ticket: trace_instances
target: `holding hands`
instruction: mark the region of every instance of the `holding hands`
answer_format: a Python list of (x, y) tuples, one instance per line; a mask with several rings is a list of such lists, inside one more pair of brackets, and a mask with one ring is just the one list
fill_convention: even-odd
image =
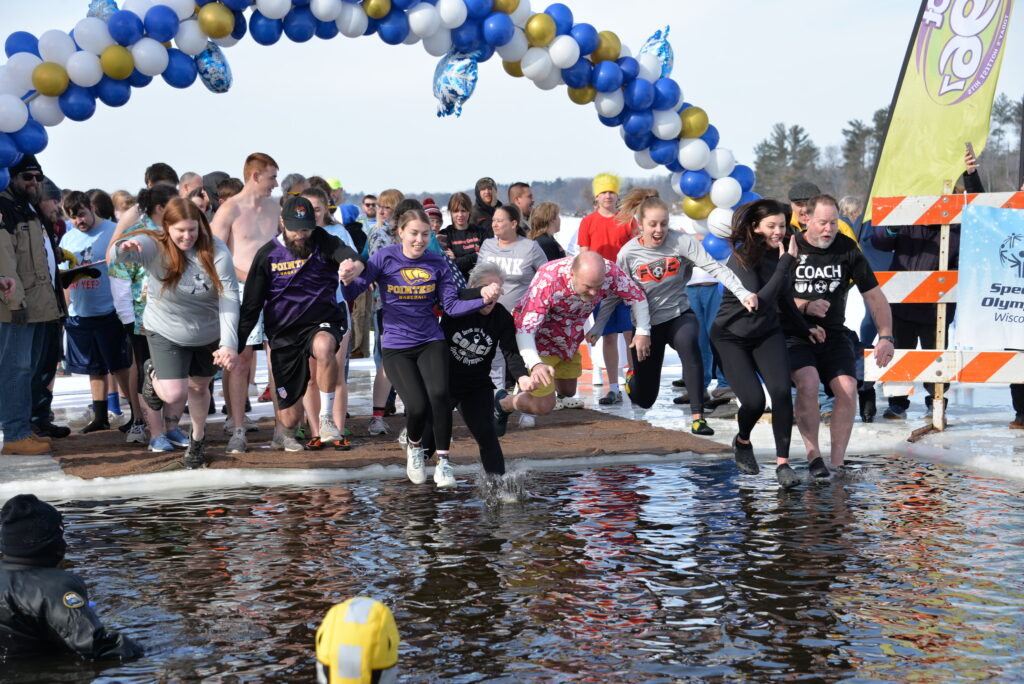
[(361, 274), (366, 266), (360, 261), (356, 261), (348, 259), (340, 264), (338, 274), (341, 282), (346, 285), (350, 284), (353, 280)]
[(213, 353), (213, 360), (216, 365), (220, 366), (224, 369), (229, 371), (234, 367), (237, 360), (237, 351), (229, 347), (221, 346)]
[(751, 313), (757, 310), (759, 302), (757, 295), (755, 293), (751, 293), (743, 300), (742, 304), (747, 311)]
[(486, 306), (496, 302), (503, 292), (501, 286), (496, 283), (491, 283), (481, 289), (481, 296), (484, 300)]

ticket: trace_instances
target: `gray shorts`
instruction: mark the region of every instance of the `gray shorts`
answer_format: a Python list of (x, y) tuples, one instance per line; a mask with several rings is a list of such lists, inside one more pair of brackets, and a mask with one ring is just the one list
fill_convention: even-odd
[(190, 347), (183, 347), (152, 331), (147, 331), (146, 336), (156, 378), (163, 380), (183, 379), (193, 377), (213, 377), (217, 371), (213, 361), (213, 354), (219, 345), (219, 341), (205, 345)]
[[(264, 318), (262, 310), (261, 311), (258, 320), (248, 337), (245, 343), (246, 346), (253, 346), (262, 347), (266, 339), (264, 329)], [(239, 301), (244, 301), (244, 293), (245, 283), (239, 280)]]

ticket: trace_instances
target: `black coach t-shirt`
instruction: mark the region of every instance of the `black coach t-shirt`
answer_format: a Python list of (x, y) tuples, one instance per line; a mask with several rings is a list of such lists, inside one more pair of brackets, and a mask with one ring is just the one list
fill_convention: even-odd
[[(813, 246), (807, 241), (804, 232), (797, 235), (799, 252), (792, 282), (791, 294), (794, 298), (811, 301), (825, 299), (830, 302), (829, 310), (824, 318), (804, 316), (809, 325), (819, 325), (827, 331), (842, 331), (845, 327), (847, 295), (852, 281), (862, 293), (877, 287), (878, 283), (873, 271), (854, 241), (839, 233), (830, 246), (824, 249)], [(787, 327), (786, 335), (799, 334)]]

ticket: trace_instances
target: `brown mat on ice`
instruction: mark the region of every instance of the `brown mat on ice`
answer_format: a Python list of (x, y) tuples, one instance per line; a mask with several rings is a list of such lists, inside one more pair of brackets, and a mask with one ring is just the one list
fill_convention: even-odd
[[(506, 459), (526, 458), (545, 459), (588, 457), (604, 454), (647, 454), (662, 455), (684, 452), (707, 454), (728, 452), (728, 447), (684, 432), (656, 427), (645, 421), (632, 420), (585, 409), (560, 411), (537, 419), (535, 428), (518, 430), (514, 416), (502, 444)], [(343, 452), (330, 449), (292, 453), (270, 450), (268, 445), (272, 435), (272, 420), (260, 420), (260, 431), (248, 434), (250, 452), (228, 455), (223, 452), (227, 441), (220, 422), (210, 424), (207, 452), (213, 459), (212, 468), (354, 468), (374, 464), (405, 464), (404, 455), (396, 438), (404, 424), (404, 418), (396, 416), (386, 419), (393, 434), (379, 437), (367, 437), (365, 417), (352, 418), (349, 423), (355, 434), (350, 439), (353, 449)], [(182, 451), (162, 454), (149, 453), (142, 444), (125, 445), (122, 433), (113, 430), (86, 435), (73, 435), (54, 443), (54, 456), (65, 473), (87, 479), (148, 473), (171, 469), (181, 460)], [(476, 444), (456, 413), (452, 459), (461, 464), (479, 462)]]

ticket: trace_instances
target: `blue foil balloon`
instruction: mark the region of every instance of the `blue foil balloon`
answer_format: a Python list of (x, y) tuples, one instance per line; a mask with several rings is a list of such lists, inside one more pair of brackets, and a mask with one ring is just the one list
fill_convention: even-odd
[(477, 53), (450, 52), (439, 61), (434, 73), (434, 95), (439, 101), (437, 117), (445, 117), (453, 115), (461, 116), (463, 106), (472, 96), (478, 80), (478, 59), (481, 55)]
[(91, 0), (87, 14), (87, 17), (95, 17), (106, 20), (115, 12), (119, 9), (115, 0)]
[(207, 89), (214, 93), (226, 93), (231, 88), (233, 81), (231, 69), (221, 48), (213, 42), (208, 42), (206, 49), (194, 58), (199, 77)]
[(639, 51), (637, 55), (650, 54), (655, 55), (662, 65), (661, 77), (666, 78), (671, 75), (674, 64), (674, 53), (669, 40), (670, 27), (666, 26), (663, 30), (656, 31), (644, 44)]

